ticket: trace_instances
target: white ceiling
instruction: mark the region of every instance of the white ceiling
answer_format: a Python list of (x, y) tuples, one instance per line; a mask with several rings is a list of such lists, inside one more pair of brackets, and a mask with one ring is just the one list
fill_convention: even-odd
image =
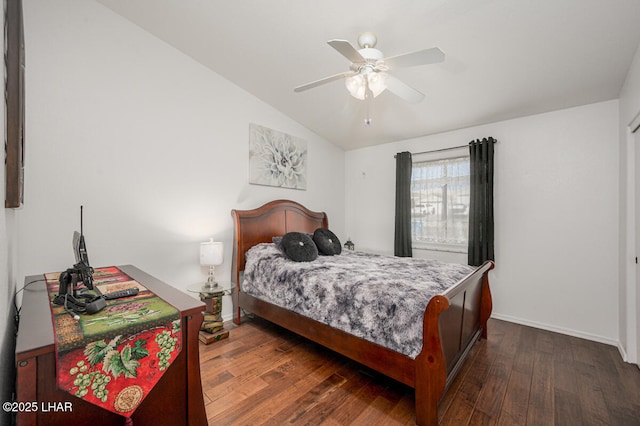
[[(102, 4), (183, 52), (338, 146), (351, 149), (617, 98), (640, 40), (640, 0), (261, 0), (97, 0)], [(342, 82), (338, 81), (300, 93), (292, 92), (295, 86), (348, 70), (349, 62), (325, 42), (331, 39), (346, 39), (357, 47), (357, 34), (372, 30), (378, 37), (377, 47), (387, 57), (436, 46), (446, 53), (445, 63), (395, 70), (394, 75), (427, 95), (420, 104), (410, 104), (385, 91), (374, 100), (371, 126), (364, 126), (364, 102), (351, 97)]]

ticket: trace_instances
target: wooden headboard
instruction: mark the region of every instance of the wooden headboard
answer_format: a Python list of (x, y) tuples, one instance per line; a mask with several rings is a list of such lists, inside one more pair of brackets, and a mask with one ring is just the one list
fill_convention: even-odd
[(234, 235), (231, 280), (238, 288), (240, 283), (239, 276), (245, 265), (245, 252), (258, 243), (271, 242), (274, 236), (282, 236), (289, 232), (295, 231), (299, 232), (312, 233), (319, 227), (328, 228), (328, 219), (325, 212), (312, 212), (300, 204), (289, 200), (277, 200), (268, 203), (258, 208), (250, 210), (232, 210), (231, 214), (234, 221)]

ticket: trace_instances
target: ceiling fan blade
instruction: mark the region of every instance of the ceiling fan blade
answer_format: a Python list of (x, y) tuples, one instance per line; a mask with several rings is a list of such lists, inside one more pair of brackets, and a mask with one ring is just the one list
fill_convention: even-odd
[(294, 88), (294, 92), (299, 92), (304, 91), (324, 84), (355, 74), (352, 72), (345, 72), (331, 76), (312, 82), (299, 86)]
[(386, 81), (387, 90), (401, 98), (409, 102), (416, 103), (420, 102), (425, 96), (425, 95), (396, 78), (391, 75), (388, 75)]
[(391, 68), (409, 67), (443, 62), (445, 57), (444, 53), (439, 48), (435, 47), (435, 48), (426, 49), (422, 50), (399, 55), (387, 58), (384, 59), (384, 63)]
[(326, 42), (331, 46), (348, 59), (353, 63), (357, 63), (366, 62), (366, 60), (348, 41), (344, 40), (335, 39)]

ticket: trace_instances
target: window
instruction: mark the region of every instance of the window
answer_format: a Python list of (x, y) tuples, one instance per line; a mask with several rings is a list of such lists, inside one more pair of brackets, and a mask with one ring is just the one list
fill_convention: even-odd
[(412, 170), (411, 196), (412, 200), (412, 244), (418, 248), (428, 248), (445, 250), (466, 251), (468, 238), (468, 229), (470, 182), (470, 164), (468, 156), (430, 161), (414, 162)]

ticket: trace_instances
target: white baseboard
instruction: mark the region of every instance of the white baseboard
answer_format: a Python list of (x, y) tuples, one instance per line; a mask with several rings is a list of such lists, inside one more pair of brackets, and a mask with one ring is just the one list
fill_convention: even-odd
[[(629, 360), (628, 354), (627, 354), (625, 349), (620, 342), (618, 342), (617, 347), (622, 357), (623, 361), (627, 362), (628, 363), (632, 363)], [(640, 366), (639, 367), (640, 369)]]
[[(545, 330), (567, 335), (580, 338), (605, 344), (617, 347), (620, 351), (621, 345), (619, 341), (601, 336), (591, 334), (543, 323), (527, 320), (522, 318), (514, 317), (497, 313), (492, 313), (491, 317), (497, 319), (532, 327)], [(620, 353), (623, 355), (624, 351)], [(625, 356), (622, 358), (626, 360)]]

